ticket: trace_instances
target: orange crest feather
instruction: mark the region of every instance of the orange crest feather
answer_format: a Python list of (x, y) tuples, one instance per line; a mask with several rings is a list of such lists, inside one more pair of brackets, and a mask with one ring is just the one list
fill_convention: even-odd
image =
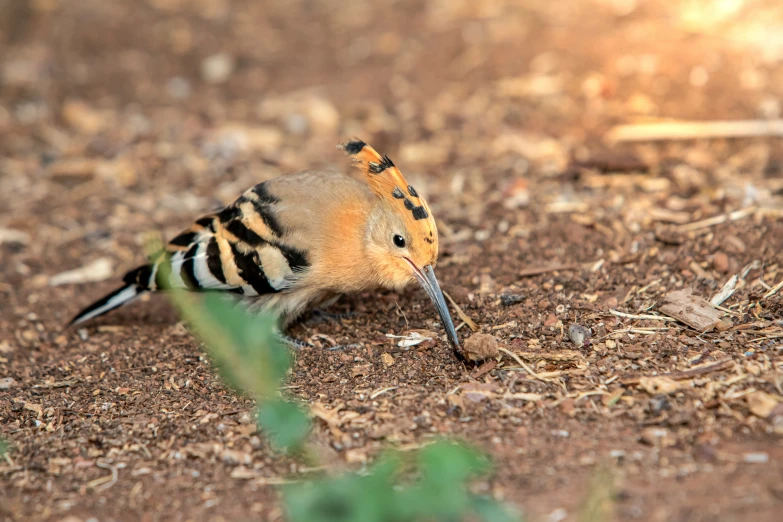
[(366, 181), (373, 192), (381, 199), (389, 203), (402, 217), (411, 236), (413, 250), (420, 253), (425, 261), (420, 264), (434, 263), (437, 258), (437, 228), (429, 207), (423, 197), (408, 183), (388, 156), (379, 154), (375, 149), (358, 139), (354, 139), (338, 146), (352, 158), (353, 162), (362, 172)]
[(358, 139), (354, 139), (339, 146), (351, 157), (354, 165), (361, 170), (374, 193), (381, 197), (389, 197), (396, 186), (404, 190), (407, 186), (407, 182), (392, 161), (388, 156), (379, 154), (375, 149)]
[[(411, 214), (412, 220), (420, 220), (429, 218), (430, 213), (428, 207), (413, 187), (409, 185), (399, 170), (388, 156), (379, 154), (375, 149), (358, 139), (354, 139), (339, 146), (351, 156), (354, 164), (363, 172), (365, 179), (373, 192), (379, 197), (392, 201), (399, 200)], [(419, 205), (414, 204), (409, 196), (420, 201)]]

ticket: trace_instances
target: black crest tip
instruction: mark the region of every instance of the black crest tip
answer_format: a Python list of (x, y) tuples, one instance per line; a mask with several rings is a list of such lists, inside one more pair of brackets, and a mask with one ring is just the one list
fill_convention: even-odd
[(341, 147), (347, 154), (352, 155), (358, 154), (361, 150), (365, 147), (366, 143), (360, 140), (353, 140), (341, 145)]

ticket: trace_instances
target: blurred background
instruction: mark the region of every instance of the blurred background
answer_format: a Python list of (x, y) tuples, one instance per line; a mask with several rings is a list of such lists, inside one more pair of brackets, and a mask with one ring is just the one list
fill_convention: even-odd
[[(526, 263), (537, 263), (540, 253), (525, 246), (537, 229), (562, 242), (580, 240), (550, 226), (564, 214), (604, 209), (604, 214), (582, 218), (582, 225), (600, 221), (622, 234), (655, 224), (680, 223), (721, 211), (758, 204), (775, 209), (783, 186), (780, 139), (773, 136), (742, 140), (698, 140), (608, 145), (606, 135), (614, 124), (670, 120), (779, 120), (783, 101), (783, 7), (774, 0), (711, 0), (657, 1), (632, 0), (538, 1), (496, 0), (283, 1), (201, 0), (0, 0), (0, 171), (4, 195), (0, 200), (6, 228), (29, 228), (28, 213), (40, 216), (37, 232), (55, 238), (59, 262), (79, 263), (85, 241), (109, 254), (138, 246), (140, 231), (163, 228), (172, 235), (195, 214), (230, 202), (244, 189), (264, 179), (307, 168), (347, 166), (334, 144), (347, 137), (358, 136), (392, 157), (432, 201), (445, 242), (494, 239)], [(32, 246), (39, 272), (50, 259), (41, 243)], [(576, 254), (592, 260), (598, 247), (588, 243)], [(119, 268), (130, 268), (136, 260), (128, 249)], [(558, 246), (545, 257), (562, 257), (567, 250)]]
[[(779, 126), (783, 104), (783, 4), (778, 0), (340, 0), (0, 0), (0, 330), (32, 356), (12, 359), (18, 380), (63, 365), (60, 356), (78, 358), (84, 346), (57, 330), (73, 313), (115, 283), (109, 281), (142, 262), (141, 234), (161, 230), (170, 238), (197, 216), (232, 200), (254, 183), (306, 168), (349, 168), (336, 143), (356, 135), (390, 156), (417, 189), (428, 196), (441, 234), (440, 282), (478, 321), (518, 336), (553, 325), (566, 306), (605, 310), (622, 303), (640, 310), (663, 295), (665, 285), (695, 285), (705, 296), (716, 291), (726, 278), (757, 260), (751, 279), (766, 279), (766, 290), (779, 279), (783, 185), (783, 144), (766, 121)], [(521, 416), (533, 437), (511, 425), (513, 444), (499, 453), (509, 497), (559, 521), (559, 506), (576, 504), (568, 484), (585, 464), (600, 435), (613, 434), (602, 450), (636, 444), (636, 421), (579, 435), (572, 425), (568, 456), (560, 439)], [(681, 494), (676, 502), (660, 502), (655, 475), (667, 462), (638, 463), (639, 478), (620, 511), (625, 519), (700, 520), (694, 502), (708, 511), (756, 509), (730, 495), (716, 499), (726, 476), (702, 474), (685, 488), (671, 481), (665, 495)], [(142, 306), (117, 312), (99, 338), (119, 358), (138, 344), (138, 329), (189, 361), (197, 347), (182, 344), (173, 313), (160, 303), (150, 312)], [(760, 137), (610, 143), (606, 136), (615, 125), (684, 120), (747, 120)], [(384, 296), (385, 316), (360, 297), (348, 303), (364, 314), (358, 333), (331, 326), (337, 340), (371, 339), (379, 322), (396, 332), (407, 325), (437, 329), (423, 298), (411, 290), (398, 301), (409, 317), (396, 316), (396, 296)], [(724, 234), (668, 235), (669, 229), (728, 211), (754, 209)], [(519, 273), (529, 267), (600, 260), (581, 279), (520, 282)], [(697, 403), (704, 424), (690, 425), (682, 460), (692, 462), (691, 443), (716, 424), (732, 422)], [(21, 453), (25, 467), (46, 449), (59, 459), (55, 444), (43, 433)], [(740, 479), (746, 492), (758, 487), (771, 521), (779, 504), (752, 473)], [(454, 424), (473, 440), (490, 447), (484, 415), (476, 425)], [(86, 265), (70, 282), (105, 282), (102, 287), (60, 285), (55, 275)], [(33, 485), (15, 475), (19, 503), (25, 490), (50, 499), (41, 479)], [(522, 295), (524, 306), (497, 308), (501, 291)], [(63, 499), (77, 495), (67, 480), (54, 482)], [(237, 493), (237, 511), (253, 509), (245, 493)], [(111, 416), (93, 405), (87, 389), (84, 411)], [(741, 357), (746, 348), (728, 343), (720, 348)], [(629, 301), (635, 281), (649, 293)], [(429, 401), (432, 383), (427, 382), (418, 401)], [(177, 468), (187, 488), (193, 479), (185, 468)], [(186, 500), (200, 514), (203, 499)], [(570, 423), (574, 404), (558, 418)], [(442, 352), (440, 362), (451, 369), (450, 354)], [(571, 298), (555, 297), (565, 284)], [(165, 379), (190, 366), (182, 362)], [(152, 375), (148, 389), (160, 387)]]
[[(441, 197), (461, 202), (438, 210), (448, 236), (448, 218), (481, 229), (480, 240), (498, 225), (507, 230), (525, 216), (497, 217), (482, 225), (486, 204), (502, 201), (511, 209), (549, 202), (571, 211), (593, 204), (586, 193), (572, 190), (606, 183), (581, 177), (582, 187), (563, 184), (577, 179), (581, 168), (663, 175), (658, 181), (645, 180), (647, 193), (673, 188), (679, 196), (716, 188), (718, 200), (729, 193), (746, 204), (780, 188), (780, 141), (763, 139), (735, 146), (716, 141), (617, 147), (608, 153), (602, 137), (612, 125), (664, 119), (779, 119), (783, 94), (783, 8), (775, 0), (718, 0), (652, 1), (637, 0), (533, 1), (501, 0), (288, 1), (196, 0), (0, 0), (0, 171), (5, 194), (1, 206), (9, 217), (71, 190), (52, 233), (83, 237), (88, 208), (92, 218), (106, 218), (112, 229), (160, 227), (171, 219), (232, 201), (238, 192), (260, 180), (305, 168), (346, 165), (333, 145), (345, 137), (359, 136), (394, 158), (417, 184), (426, 185), (437, 210)], [(685, 206), (676, 200), (667, 209), (676, 213)], [(772, 185), (759, 185), (758, 179), (778, 178)]]

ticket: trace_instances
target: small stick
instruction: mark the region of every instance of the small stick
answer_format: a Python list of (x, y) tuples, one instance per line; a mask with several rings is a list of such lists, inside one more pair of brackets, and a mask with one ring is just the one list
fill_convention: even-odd
[(781, 281), (769, 290), (763, 297), (765, 299), (771, 297), (777, 293), (782, 287), (783, 289), (783, 280), (781, 280)]
[(523, 368), (534, 378), (546, 382), (552, 382), (551, 380), (543, 377), (539, 375), (531, 368), (519, 357), (514, 353), (502, 347), (498, 347), (499, 351), (506, 353), (510, 356)]
[(738, 210), (718, 215), (713, 217), (675, 227), (678, 232), (688, 232), (710, 227), (715, 225), (724, 223), (728, 221), (735, 221), (749, 216), (757, 210), (755, 207), (750, 207)]
[(628, 333), (633, 333), (643, 335), (655, 335), (662, 331), (666, 331), (671, 330), (667, 327), (660, 327), (658, 328), (650, 328), (646, 329), (640, 328), (631, 328), (623, 329), (612, 331), (609, 335), (621, 334)]
[(100, 468), (108, 470), (112, 473), (111, 474), (91, 481), (87, 483), (87, 488), (92, 488), (99, 492), (110, 488), (116, 484), (118, 480), (118, 472), (117, 467), (111, 465), (100, 461), (96, 461), (95, 465)]
[(545, 360), (553, 362), (569, 362), (576, 361), (583, 358), (580, 352), (573, 350), (561, 350), (555, 353), (533, 352), (515, 352), (516, 355), (524, 360), (530, 361)]
[(720, 290), (710, 301), (713, 306), (720, 309), (720, 305), (722, 304), (732, 296), (734, 292), (739, 279), (737, 274), (735, 274), (728, 280)]
[(447, 292), (443, 291), (443, 293), (447, 298), (455, 309), (458, 315), (474, 332), (478, 330), (478, 327), (474, 321), (467, 316), (464, 312), (456, 303), (450, 296)]
[(556, 271), (568, 271), (578, 269), (580, 265), (574, 264), (565, 264), (563, 265), (555, 265), (547, 267), (539, 267), (523, 270), (517, 274), (520, 277), (530, 277)]
[(634, 141), (685, 140), (713, 138), (772, 137), (783, 137), (783, 119), (775, 120), (704, 121), (667, 121), (637, 124), (628, 124), (615, 126), (604, 136), (605, 142), (614, 143)]
[(675, 319), (669, 317), (652, 315), (650, 314), (630, 314), (611, 309), (609, 312), (614, 315), (622, 318), (644, 320), (672, 321), (675, 321)]
[[(656, 376), (654, 377), (667, 377), (676, 380), (685, 380), (705, 374), (728, 369), (733, 365), (733, 360), (729, 359), (724, 359), (724, 360), (712, 363), (688, 370), (673, 372)], [(640, 377), (632, 377), (627, 379), (623, 379), (621, 382), (626, 385), (634, 385), (640, 383)]]
[(47, 384), (33, 385), (32, 388), (37, 389), (53, 389), (69, 387), (80, 382), (77, 378), (73, 380), (68, 380)]

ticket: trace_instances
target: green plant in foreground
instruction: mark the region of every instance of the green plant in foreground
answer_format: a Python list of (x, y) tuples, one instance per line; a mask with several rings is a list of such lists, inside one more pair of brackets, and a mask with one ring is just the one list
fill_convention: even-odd
[(467, 481), (488, 471), (488, 462), (474, 451), (461, 445), (444, 441), (430, 445), (419, 451), (414, 460), (416, 470), (420, 476), (418, 481), (400, 486), (399, 474), (404, 460), (399, 453), (393, 453), (383, 458), (372, 467), (367, 475), (350, 474), (308, 483), (288, 486), (284, 491), (289, 520), (300, 522), (390, 522), (423, 520), (438, 521), (460, 521), (470, 514), (488, 522), (512, 522), (517, 520), (504, 506), (491, 499), (471, 494), (466, 489)]
[[(365, 473), (353, 473), (290, 484), (283, 489), (287, 519), (293, 522), (358, 522), (461, 521), (469, 515), (488, 522), (511, 522), (518, 519), (508, 512), (504, 506), (491, 499), (471, 494), (467, 488), (469, 481), (489, 471), (489, 462), (474, 450), (451, 442), (444, 441), (431, 444), (409, 457), (399, 452), (392, 452), (382, 458)], [(295, 401), (281, 397), (278, 389), (291, 363), (290, 353), (273, 334), (274, 319), (253, 314), (215, 294), (199, 296), (171, 290), (170, 296), (184, 318), (206, 344), (214, 364), (229, 384), (239, 391), (251, 394), (260, 404), (258, 415), (259, 425), (275, 446), (293, 455), (301, 451), (310, 429), (310, 420), (302, 406)], [(402, 485), (404, 465), (412, 469), (416, 479)]]
[(7, 454), (9, 449), (9, 445), (8, 442), (3, 439), (0, 439), (0, 459), (4, 459)]

